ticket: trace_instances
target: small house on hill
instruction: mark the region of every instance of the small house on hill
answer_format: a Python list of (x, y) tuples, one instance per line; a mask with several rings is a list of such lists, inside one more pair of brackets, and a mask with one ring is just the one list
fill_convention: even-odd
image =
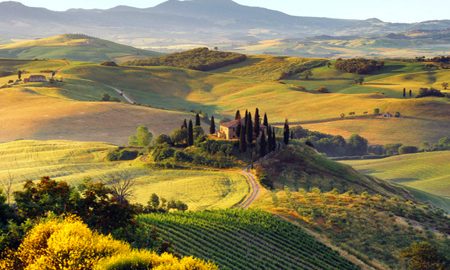
[(217, 135), (219, 138), (228, 140), (237, 139), (238, 139), (237, 133), (238, 127), (242, 120), (232, 120), (234, 121), (225, 122), (220, 124), (220, 129)]
[(47, 80), (45, 76), (41, 75), (32, 75), (28, 78), (25, 78), (24, 81), (25, 83), (32, 82), (46, 82)]

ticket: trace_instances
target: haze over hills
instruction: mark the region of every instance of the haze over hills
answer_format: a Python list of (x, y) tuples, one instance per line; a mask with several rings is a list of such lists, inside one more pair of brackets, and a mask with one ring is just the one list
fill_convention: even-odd
[[(101, 10), (72, 9), (62, 12), (53, 11), (42, 8), (28, 7), (17, 2), (0, 2), (0, 35), (4, 39), (21, 39), (38, 38), (65, 33), (82, 33), (139, 47), (156, 48), (164, 47), (168, 50), (182, 46), (215, 45), (225, 48), (237, 49), (241, 46), (256, 43), (263, 40), (274, 39), (296, 39), (309, 38), (322, 35), (345, 36), (360, 36), (363, 32), (365, 37), (376, 37), (393, 33), (400, 33), (421, 30), (444, 30), (450, 28), (450, 20), (436, 21), (430, 21), (410, 24), (384, 22), (375, 18), (364, 20), (354, 20), (323, 18), (291, 16), (281, 12), (262, 8), (244, 6), (229, 0), (196, 0), (188, 1), (170, 0), (157, 6), (143, 9), (124, 6), (119, 6), (111, 9)], [(320, 51), (315, 54), (321, 56)]]

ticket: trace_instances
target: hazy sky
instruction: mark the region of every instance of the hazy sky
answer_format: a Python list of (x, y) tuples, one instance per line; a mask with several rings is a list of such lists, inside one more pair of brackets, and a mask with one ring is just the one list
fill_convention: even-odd
[[(265, 7), (272, 9), (279, 10), (292, 15), (358, 19), (377, 18), (387, 21), (394, 22), (413, 22), (438, 19), (450, 19), (450, 0), (311, 0), (234, 0), (237, 2), (245, 5)], [(165, 1), (163, 0), (49, 0), (45, 1), (39, 0), (17, 0), (27, 5), (45, 7), (54, 10), (65, 10), (71, 8), (110, 8), (119, 5), (127, 5), (137, 7), (151, 7)]]

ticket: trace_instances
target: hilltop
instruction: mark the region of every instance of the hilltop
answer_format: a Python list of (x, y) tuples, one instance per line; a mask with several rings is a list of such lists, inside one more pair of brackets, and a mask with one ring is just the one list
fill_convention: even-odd
[(121, 61), (137, 58), (153, 56), (159, 55), (159, 53), (135, 48), (128, 46), (101, 39), (79, 34), (66, 34), (45, 38), (32, 40), (22, 41), (4, 45), (0, 45), (0, 58), (37, 59), (35, 58), (43, 59), (47, 58), (52, 59), (68, 59), (73, 60), (94, 62), (109, 61)]
[[(278, 11), (262, 8), (242, 5), (230, 0), (199, 0), (187, 1), (169, 0), (154, 7), (140, 8), (121, 6), (105, 10), (73, 9), (65, 11), (54, 11), (43, 8), (28, 7), (17, 2), (0, 2), (0, 35), (6, 39), (29, 39), (42, 37), (42, 35), (56, 35), (60, 33), (82, 33), (107, 39), (118, 40), (123, 43), (138, 47), (167, 49), (206, 46), (218, 46), (224, 48), (238, 50), (242, 47), (251, 46), (263, 40), (308, 38), (322, 35), (345, 36), (358, 36), (364, 33), (360, 40), (368, 39), (369, 44), (372, 36), (402, 33), (409, 31), (442, 30), (450, 27), (450, 21), (429, 21), (409, 24), (384, 22), (377, 19), (355, 20), (298, 16), (292, 16)], [(294, 53), (308, 51), (304, 56), (326, 57), (343, 53), (349, 44), (339, 41), (321, 45), (314, 44), (313, 49), (303, 49), (301, 43), (294, 47), (289, 45), (271, 48), (263, 51), (285, 54), (288, 50)], [(449, 48), (437, 46), (425, 46), (432, 52), (439, 54)], [(395, 51), (391, 55), (404, 57), (404, 51)], [(390, 50), (389, 42), (381, 46), (381, 50)], [(307, 41), (305, 47), (311, 47)], [(423, 50), (415, 50), (419, 53)]]

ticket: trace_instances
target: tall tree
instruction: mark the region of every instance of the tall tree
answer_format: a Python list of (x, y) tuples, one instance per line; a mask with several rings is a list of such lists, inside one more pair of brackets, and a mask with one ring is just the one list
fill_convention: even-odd
[(403, 96), (405, 99), (406, 95), (406, 88), (404, 88), (403, 91)]
[(235, 120), (240, 120), (241, 118), (240, 110), (238, 110), (236, 111)]
[(195, 126), (197, 127), (201, 126), (201, 121), (200, 116), (197, 112), (195, 120)]
[(239, 137), (240, 137), (240, 135), (242, 131), (242, 121), (239, 121), (236, 129), (236, 136)]
[(264, 130), (263, 130), (260, 137), (259, 144), (259, 151), (260, 157), (264, 157), (267, 153), (267, 145), (266, 136)]
[(188, 146), (192, 146), (194, 143), (193, 125), (193, 124), (192, 120), (189, 120), (188, 129)]
[(253, 128), (253, 124), (252, 117), (251, 113), (248, 113), (246, 127), (246, 135), (247, 145), (251, 148), (252, 148), (253, 136), (253, 132), (254, 132)]
[(409, 90), (409, 97), (412, 97), (412, 90)]
[(272, 144), (272, 128), (269, 126), (265, 127), (267, 128), (267, 146), (268, 152), (272, 152), (273, 147)]
[(277, 147), (276, 133), (275, 128), (274, 126), (272, 129), (272, 151), (275, 151)]
[(181, 129), (187, 129), (188, 128), (187, 121), (185, 118), (181, 127)]
[(22, 77), (22, 72), (20, 69), (18, 72), (18, 80), (20, 81)]
[(245, 153), (247, 150), (246, 136), (245, 129), (246, 129), (245, 126), (242, 126), (239, 139), (239, 148), (241, 153)]
[(261, 129), (261, 121), (260, 117), (259, 110), (257, 107), (255, 111), (254, 129), (254, 135), (255, 133), (257, 138), (258, 137), (260, 133)]
[(287, 145), (289, 144), (290, 134), (290, 130), (288, 120), (286, 119), (284, 127), (284, 144)]
[(267, 129), (269, 127), (267, 113), (265, 113), (264, 116), (263, 124)]
[(210, 130), (210, 134), (214, 134), (216, 133), (216, 129), (214, 116), (211, 117)]

